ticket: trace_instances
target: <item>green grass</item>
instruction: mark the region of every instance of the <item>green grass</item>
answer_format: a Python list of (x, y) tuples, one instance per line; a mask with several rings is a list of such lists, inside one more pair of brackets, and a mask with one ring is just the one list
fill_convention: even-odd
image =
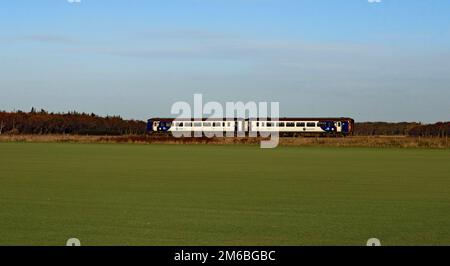
[(384, 245), (450, 245), (450, 150), (329, 148), (280, 148), (273, 150), (263, 150), (253, 146), (117, 145), (0, 143), (0, 245), (64, 245), (67, 238), (78, 237), (84, 245), (364, 245), (368, 238), (378, 237)]

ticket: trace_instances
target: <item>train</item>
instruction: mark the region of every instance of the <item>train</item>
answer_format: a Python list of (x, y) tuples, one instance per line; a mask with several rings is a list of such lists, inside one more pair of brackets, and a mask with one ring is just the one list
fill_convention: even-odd
[(324, 136), (345, 137), (353, 134), (355, 122), (353, 118), (342, 117), (338, 118), (290, 118), (268, 119), (226, 119), (185, 119), (163, 118), (152, 118), (147, 121), (147, 134), (166, 134), (180, 133), (186, 135), (197, 133), (205, 134), (206, 133), (223, 133), (223, 136), (264, 136), (276, 132), (281, 136), (286, 137), (309, 136)]

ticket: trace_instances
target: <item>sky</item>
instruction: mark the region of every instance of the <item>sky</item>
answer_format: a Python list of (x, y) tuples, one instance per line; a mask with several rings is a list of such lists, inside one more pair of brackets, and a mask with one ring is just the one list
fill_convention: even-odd
[(69, 0), (2, 0), (0, 4), (0, 110), (29, 110), (33, 107), (55, 112), (76, 111), (144, 120), (153, 117), (170, 116), (171, 106), (178, 101), (193, 103), (193, 94), (201, 92), (205, 101), (244, 101), (280, 102), (280, 115), (297, 117), (348, 116), (360, 121), (408, 121), (433, 122), (450, 120), (450, 1), (444, 0), (158, 0), (81, 0), (80, 4)]

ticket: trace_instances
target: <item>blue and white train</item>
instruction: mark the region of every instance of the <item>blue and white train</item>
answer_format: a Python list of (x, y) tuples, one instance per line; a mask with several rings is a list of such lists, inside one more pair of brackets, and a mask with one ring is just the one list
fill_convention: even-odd
[(354, 131), (354, 119), (342, 117), (340, 118), (282, 118), (274, 120), (266, 119), (201, 119), (203, 120), (189, 119), (157, 118), (149, 119), (147, 125), (147, 132), (151, 134), (191, 133), (200, 132), (217, 133), (222, 132), (224, 136), (263, 135), (268, 133), (277, 132), (282, 136), (345, 136), (352, 135)]

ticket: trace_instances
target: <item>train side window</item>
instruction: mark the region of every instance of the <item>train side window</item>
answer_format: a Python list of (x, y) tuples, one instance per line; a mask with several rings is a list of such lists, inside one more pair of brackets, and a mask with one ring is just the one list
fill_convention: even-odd
[(192, 127), (192, 123), (185, 123), (185, 127)]
[(310, 122), (308, 124), (307, 122), (307, 127), (316, 127), (316, 123)]
[(259, 127), (260, 125), (259, 121), (258, 123), (257, 121), (256, 126)]
[(211, 127), (211, 123), (207, 122), (208, 123), (203, 123), (203, 127)]
[(285, 123), (281, 122), (276, 124), (278, 125), (276, 126), (280, 127), (284, 127), (285, 125)]
[(230, 127), (231, 125), (230, 121), (229, 123), (228, 121), (227, 126)]
[(180, 123), (178, 123), (178, 127), (183, 127), (184, 125), (182, 122)]
[(202, 127), (202, 123), (194, 123), (194, 127)]
[(327, 123), (325, 122), (318, 122), (317, 125), (319, 127), (326, 127), (327, 125)]
[(295, 127), (295, 123), (293, 122), (288, 122), (290, 123), (286, 123), (286, 127)]
[(305, 127), (305, 123), (303, 122), (297, 122), (296, 126), (299, 127)]
[(267, 127), (273, 127), (273, 123), (269, 122), (265, 125), (267, 125)]
[(265, 123), (263, 122), (261, 123), (262, 127), (265, 127)]
[(217, 122), (213, 124), (215, 128), (216, 127), (221, 127), (221, 124), (223, 123)]

